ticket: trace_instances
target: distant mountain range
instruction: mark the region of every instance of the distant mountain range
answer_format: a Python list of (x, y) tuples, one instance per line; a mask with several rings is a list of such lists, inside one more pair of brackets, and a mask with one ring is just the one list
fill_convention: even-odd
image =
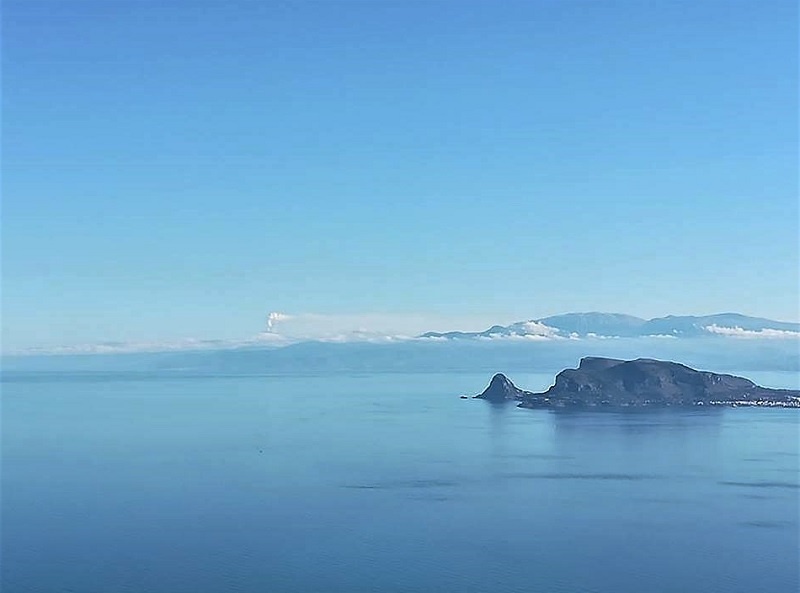
[(613, 313), (590, 312), (586, 313), (572, 313), (518, 322), (506, 326), (496, 325), (480, 332), (427, 332), (417, 337), (436, 339), (524, 338), (533, 339), (604, 337), (667, 337), (682, 338), (712, 336), (769, 337), (800, 337), (800, 323), (784, 322), (732, 313), (723, 313), (704, 316), (670, 316), (646, 319), (624, 314)]
[(202, 348), (179, 347), (125, 352), (88, 351), (3, 355), (0, 360), (5, 381), (8, 371), (27, 372), (142, 372), (233, 374), (281, 374), (345, 372), (489, 372), (500, 369), (524, 372), (553, 371), (586, 356), (632, 359), (643, 357), (674, 360), (697, 367), (720, 370), (776, 370), (797, 372), (800, 368), (800, 324), (775, 321), (731, 313), (703, 316), (669, 316), (647, 320), (629, 315), (602, 313), (570, 313), (493, 327), (481, 332), (429, 332), (416, 337), (355, 335), (348, 339), (291, 341), (277, 334), (269, 334), (272, 339), (235, 342), (204, 343)]

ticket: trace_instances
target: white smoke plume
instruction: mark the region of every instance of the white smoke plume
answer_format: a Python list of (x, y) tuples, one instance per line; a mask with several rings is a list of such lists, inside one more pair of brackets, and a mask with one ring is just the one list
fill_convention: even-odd
[(284, 321), (291, 319), (291, 316), (280, 312), (272, 312), (267, 316), (266, 329), (267, 333), (273, 333), (274, 329), (276, 323)]

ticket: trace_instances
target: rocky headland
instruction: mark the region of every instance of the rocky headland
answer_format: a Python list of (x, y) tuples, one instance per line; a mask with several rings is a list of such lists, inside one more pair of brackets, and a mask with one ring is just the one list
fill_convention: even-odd
[(562, 370), (556, 377), (554, 384), (547, 391), (536, 393), (519, 389), (504, 374), (496, 374), (483, 392), (474, 397), (494, 402), (516, 401), (520, 407), (532, 408), (604, 407), (685, 406), (763, 406), (800, 408), (800, 390), (762, 388), (747, 378), (696, 370), (679, 363), (649, 359), (623, 360), (594, 357), (581, 358), (578, 368)]

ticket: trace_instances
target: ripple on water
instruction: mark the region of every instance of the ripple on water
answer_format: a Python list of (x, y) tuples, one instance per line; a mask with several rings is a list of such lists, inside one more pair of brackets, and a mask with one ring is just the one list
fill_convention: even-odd
[(461, 484), (457, 481), (436, 479), (415, 479), (413, 480), (400, 480), (361, 484), (347, 484), (342, 486), (342, 488), (364, 490), (381, 490), (404, 489), (419, 489), (448, 488), (457, 487)]
[(794, 522), (786, 520), (752, 520), (748, 521), (739, 522), (739, 526), (763, 529), (787, 529), (792, 528), (796, 525)]
[(795, 490), (800, 489), (800, 484), (791, 482), (777, 481), (721, 481), (717, 483), (726, 486), (768, 489), (791, 489)]
[(518, 473), (508, 473), (500, 474), (500, 477), (511, 479), (533, 479), (556, 480), (586, 480), (609, 481), (637, 481), (644, 480), (663, 479), (664, 476), (650, 474), (628, 473), (596, 473), (542, 472), (520, 472)]

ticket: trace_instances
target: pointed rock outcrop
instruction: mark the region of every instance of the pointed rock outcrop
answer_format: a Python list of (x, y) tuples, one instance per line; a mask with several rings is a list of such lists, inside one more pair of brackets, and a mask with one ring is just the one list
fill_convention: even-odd
[(480, 394), (474, 397), (476, 398), (483, 399), (494, 402), (515, 401), (520, 401), (527, 395), (531, 395), (531, 393), (517, 388), (502, 372), (494, 375), (486, 389)]

